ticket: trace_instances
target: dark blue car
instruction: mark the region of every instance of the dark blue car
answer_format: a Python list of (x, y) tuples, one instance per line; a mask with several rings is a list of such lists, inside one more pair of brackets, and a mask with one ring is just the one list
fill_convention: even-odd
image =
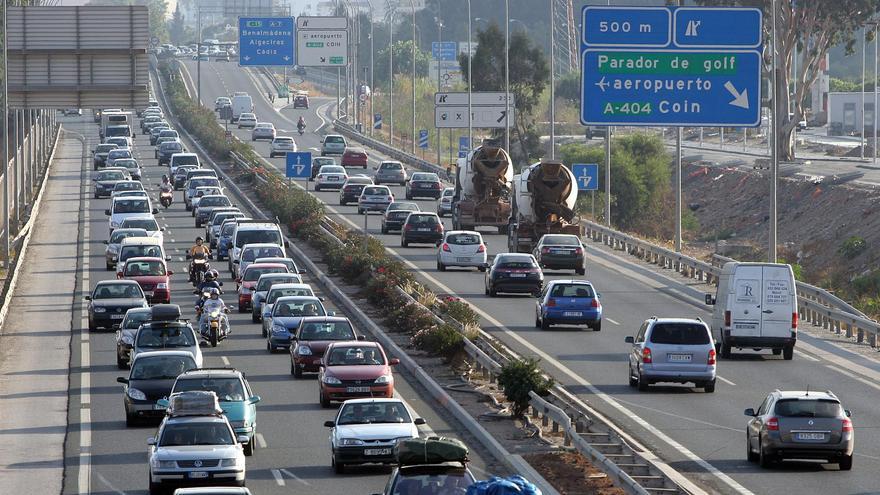
[(334, 316), (336, 312), (326, 311), (320, 298), (313, 296), (285, 296), (277, 299), (274, 303), (266, 325), (269, 330), (267, 338), (267, 350), (271, 353), (280, 348), (286, 349), (290, 348), (292, 336), (295, 332), (302, 318), (308, 316)]
[(548, 283), (540, 295), (536, 307), (536, 317), (535, 324), (536, 328), (547, 329), (552, 325), (587, 325), (595, 331), (601, 331), (602, 309), (598, 294), (590, 282), (582, 280), (554, 280)]

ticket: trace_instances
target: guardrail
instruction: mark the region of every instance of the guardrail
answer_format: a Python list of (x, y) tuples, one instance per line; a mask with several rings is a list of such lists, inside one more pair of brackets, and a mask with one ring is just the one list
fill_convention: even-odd
[(381, 141), (369, 137), (359, 132), (353, 127), (336, 119), (333, 123), (336, 131), (348, 138), (353, 139), (388, 156), (405, 164), (423, 171), (436, 173), (445, 178), (446, 170), (437, 165), (395, 148)]

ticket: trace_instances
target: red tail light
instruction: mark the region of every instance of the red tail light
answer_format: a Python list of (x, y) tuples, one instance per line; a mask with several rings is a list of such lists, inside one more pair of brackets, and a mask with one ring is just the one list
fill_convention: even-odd
[(485, 245), (482, 244), (478, 247), (477, 252), (480, 253), (485, 252)]
[(591, 302), (591, 307), (594, 308), (598, 308), (600, 307), (600, 303), (598, 299), (597, 298), (593, 298)]
[(440, 183), (434, 183), (433, 186), (434, 189), (440, 189), (441, 187)]
[(791, 323), (791, 329), (793, 330), (797, 330), (798, 326), (798, 320), (799, 316), (797, 312), (793, 312), (792, 314)]
[(387, 199), (389, 201), (393, 201), (394, 197), (393, 199), (393, 196), (388, 196)]
[(446, 252), (451, 252), (451, 250), (448, 244), (446, 243), (445, 242), (442, 246), (442, 250)]
[(551, 298), (547, 300), (546, 306), (549, 307), (554, 307), (556, 306), (556, 302), (555, 299)]
[(779, 431), (778, 418), (774, 417), (772, 417), (767, 420), (766, 424), (767, 430), (772, 431)]
[(541, 251), (542, 254), (549, 254), (550, 250), (548, 247), (543, 247)]
[(708, 359), (707, 364), (710, 365), (716, 365), (716, 351), (713, 349), (711, 349), (708, 354)]
[(850, 418), (844, 418), (842, 424), (842, 432), (852, 432), (853, 430), (853, 426), (852, 422)]
[(409, 231), (413, 229), (412, 225), (408, 225), (410, 224), (406, 225), (404, 229), (405, 231)]
[(647, 363), (648, 364), (652, 363), (652, 353), (650, 348), (649, 347), (645, 347), (642, 352), (642, 359), (643, 363)]
[(730, 327), (731, 325), (731, 312), (732, 311), (728, 310), (724, 312), (724, 326), (726, 327)]
[(435, 230), (438, 232), (443, 232), (443, 226), (441, 224), (437, 224), (435, 227)]
[(576, 248), (575, 250), (575, 254), (578, 255), (582, 255), (583, 253), (583, 252), (582, 248)]

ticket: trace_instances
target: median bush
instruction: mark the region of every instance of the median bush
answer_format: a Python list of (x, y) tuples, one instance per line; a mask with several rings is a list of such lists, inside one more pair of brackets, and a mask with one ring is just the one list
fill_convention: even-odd
[(529, 392), (533, 391), (540, 396), (546, 396), (554, 384), (552, 379), (545, 378), (538, 366), (539, 360), (531, 358), (520, 360), (511, 360), (503, 366), (498, 378), (498, 383), (502, 388), (506, 397), (512, 404), (512, 415), (517, 418), (523, 417), (529, 406), (530, 399)]
[(420, 330), (414, 334), (411, 339), (411, 343), (416, 349), (428, 352), (441, 357), (447, 362), (451, 361), (463, 349), (465, 337), (452, 326), (447, 324), (437, 326), (433, 326)]

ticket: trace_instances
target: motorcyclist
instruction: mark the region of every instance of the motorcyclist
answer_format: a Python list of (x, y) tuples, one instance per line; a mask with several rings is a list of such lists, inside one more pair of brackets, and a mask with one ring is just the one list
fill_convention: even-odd
[[(203, 238), (199, 236), (195, 240), (196, 244), (190, 248), (188, 255), (189, 257), (194, 259), (201, 258), (207, 259), (212, 255), (209, 247), (203, 244)], [(190, 278), (191, 281), (195, 281), (194, 274), (195, 263), (191, 262), (189, 270)]]
[(162, 179), (162, 183), (160, 186), (160, 191), (163, 193), (173, 192), (173, 187), (169, 180), (168, 176), (163, 174)]
[(211, 313), (218, 310), (220, 311), (220, 318), (221, 330), (225, 329), (228, 333), (229, 328), (227, 319), (225, 315), (228, 311), (228, 308), (220, 297), (220, 291), (216, 288), (209, 288), (210, 298), (204, 301), (201, 309), (200, 328), (203, 332), (207, 329), (208, 321)]
[(303, 116), (300, 116), (298, 121), (297, 124), (297, 128), (299, 131), (303, 131), (305, 129), (306, 125), (305, 121)]
[(223, 292), (218, 281), (219, 274), (217, 270), (211, 269), (205, 273), (204, 280), (196, 289), (195, 293), (198, 294), (197, 305), (202, 306), (204, 301), (201, 299), (201, 295), (206, 291), (210, 291), (210, 289), (217, 289), (220, 294)]

